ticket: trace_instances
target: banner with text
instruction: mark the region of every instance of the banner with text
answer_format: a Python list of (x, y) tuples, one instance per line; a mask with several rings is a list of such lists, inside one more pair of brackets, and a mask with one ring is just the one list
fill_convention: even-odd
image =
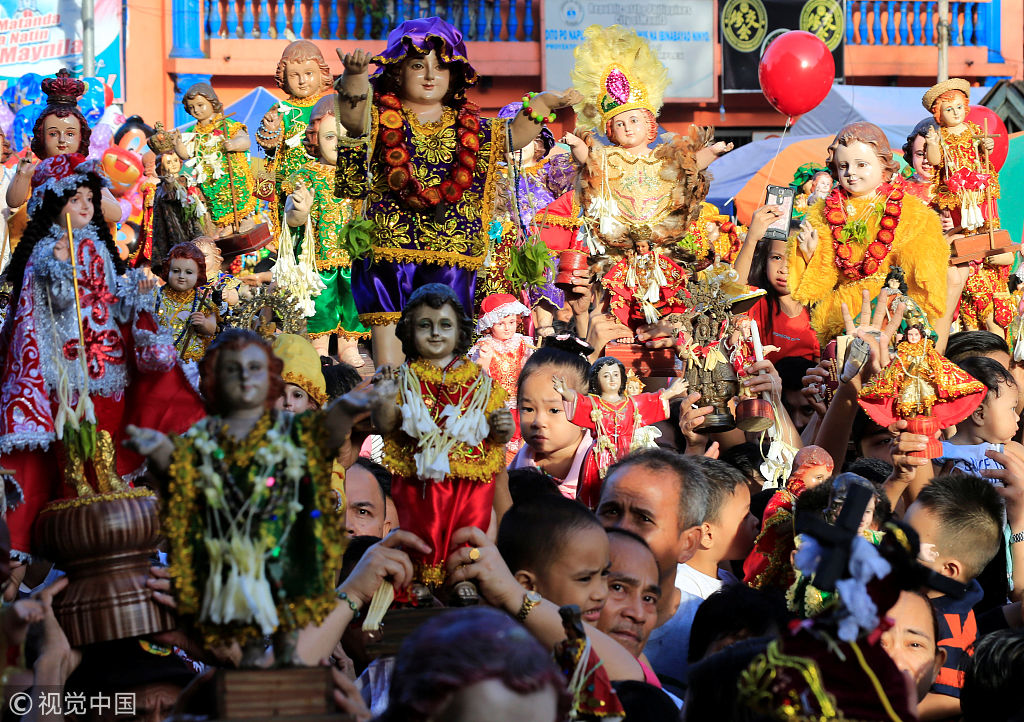
[(570, 72), (574, 63), (573, 50), (582, 42), (584, 29), (592, 25), (622, 25), (636, 30), (638, 35), (648, 40), (660, 59), (668, 68), (670, 84), (665, 94), (665, 99), (712, 100), (716, 97), (714, 70), (714, 0), (631, 0), (627, 2), (609, 2), (605, 0), (545, 0), (543, 46), (544, 88), (561, 89), (570, 87)]
[(758, 67), (764, 42), (787, 30), (801, 30), (817, 34), (833, 54), (837, 79), (843, 77), (843, 42), (845, 34), (845, 8), (842, 0), (723, 0), (720, 22), (722, 40), (722, 61), (723, 87), (726, 92), (760, 91)]
[[(81, 14), (81, 0), (0, 0), (0, 84), (13, 82), (26, 73), (33, 72), (43, 76), (53, 76), (60, 68), (67, 67), (75, 74), (82, 64)], [(123, 100), (122, 0), (95, 0), (95, 30), (96, 76), (113, 89), (114, 99)]]

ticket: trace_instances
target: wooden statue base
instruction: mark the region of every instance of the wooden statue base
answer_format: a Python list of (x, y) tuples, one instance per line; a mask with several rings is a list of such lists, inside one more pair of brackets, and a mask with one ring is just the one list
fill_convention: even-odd
[(380, 631), (372, 634), (364, 633), (367, 638), (366, 643), (366, 655), (372, 658), (396, 655), (401, 645), (408, 636), (423, 624), (439, 615), (457, 610), (450, 607), (408, 607), (404, 608), (393, 608), (388, 611), (382, 622)]
[(69, 585), (53, 602), (54, 612), (71, 645), (75, 647), (93, 643), (156, 633), (174, 628), (175, 622), (170, 610), (154, 602), (147, 581), (150, 575), (151, 558), (161, 533), (157, 498), (149, 490), (138, 489), (120, 493), (105, 494), (56, 502), (43, 510), (36, 523), (35, 546), (43, 557), (51, 560), (68, 575)]
[(243, 719), (255, 722), (262, 720), (305, 720), (338, 719), (333, 694), (334, 686), (330, 667), (310, 667), (248, 670), (217, 670), (214, 679), (217, 703), (217, 717), (224, 720)]
[(639, 344), (631, 344), (612, 342), (606, 346), (605, 354), (615, 358), (623, 363), (627, 370), (632, 369), (643, 380), (653, 377), (658, 378), (673, 378), (677, 376), (677, 357), (674, 348), (656, 349), (651, 349)]
[(991, 236), (987, 233), (983, 233), (966, 236), (953, 240), (951, 244), (951, 265), (966, 265), (972, 262), (1003, 253), (1013, 253), (1020, 249), (1020, 244), (1013, 243), (1008, 232), (1004, 229), (993, 231)]

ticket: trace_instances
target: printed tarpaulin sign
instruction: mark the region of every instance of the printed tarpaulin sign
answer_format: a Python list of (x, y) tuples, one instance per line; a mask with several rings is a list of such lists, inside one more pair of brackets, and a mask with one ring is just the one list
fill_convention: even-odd
[(721, 6), (720, 23), (722, 46), (722, 59), (723, 87), (725, 91), (761, 91), (757, 73), (763, 44), (778, 34), (788, 30), (801, 30), (813, 33), (821, 39), (833, 54), (837, 78), (843, 78), (843, 42), (846, 30), (843, 0), (725, 0)]
[(562, 89), (571, 87), (570, 72), (574, 64), (573, 50), (582, 42), (584, 29), (592, 25), (620, 25), (635, 30), (639, 36), (647, 40), (660, 60), (668, 69), (670, 84), (665, 93), (665, 100), (712, 100), (717, 97), (714, 69), (714, 0), (631, 0), (627, 2), (616, 2), (577, 0), (545, 0), (542, 58), (544, 78), (543, 87)]
[[(68, 67), (74, 76), (82, 61), (81, 14), (81, 0), (0, 0), (0, 82), (13, 82), (29, 71), (44, 76), (52, 76), (61, 68)], [(96, 76), (113, 89), (115, 101), (123, 99), (122, 0), (95, 0), (95, 28)]]

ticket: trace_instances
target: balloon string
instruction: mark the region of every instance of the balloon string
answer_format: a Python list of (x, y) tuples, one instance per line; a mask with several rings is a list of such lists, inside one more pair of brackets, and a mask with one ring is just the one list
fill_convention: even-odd
[(787, 120), (776, 151), (772, 161), (767, 180), (768, 184), (771, 184), (772, 175), (776, 161), (780, 153), (785, 136), (792, 121), (792, 116), (787, 116)]

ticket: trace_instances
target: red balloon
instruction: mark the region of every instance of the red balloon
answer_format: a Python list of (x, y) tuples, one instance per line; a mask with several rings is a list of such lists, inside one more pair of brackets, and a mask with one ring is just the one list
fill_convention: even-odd
[(758, 71), (759, 83), (766, 98), (773, 107), (785, 115), (793, 117), (808, 112), (823, 101), (835, 80), (835, 66), (833, 56), (823, 41), (814, 34), (804, 31), (788, 31), (777, 38), (768, 45), (760, 61)]
[(984, 106), (975, 105), (970, 107), (967, 117), (968, 121), (973, 122), (984, 131), (986, 127), (986, 119), (988, 135), (995, 135), (994, 142), (994, 149), (989, 155), (990, 162), (996, 171), (1001, 169), (1008, 155), (1009, 141), (1009, 133), (1002, 119), (992, 110)]

